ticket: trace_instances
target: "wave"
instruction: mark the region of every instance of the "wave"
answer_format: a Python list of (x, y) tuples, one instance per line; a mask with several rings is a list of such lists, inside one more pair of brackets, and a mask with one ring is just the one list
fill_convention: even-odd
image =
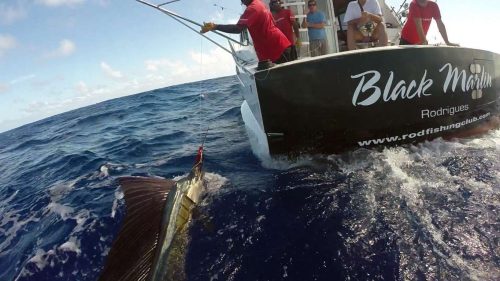
[(186, 271), (189, 280), (206, 280), (208, 276), (223, 280), (305, 280), (316, 279), (387, 280), (445, 279), (450, 280), (497, 280), (500, 275), (498, 264), (496, 218), (500, 216), (499, 189), (500, 129), (480, 138), (450, 142), (439, 140), (414, 145), (376, 150), (361, 149), (338, 155), (304, 155), (296, 159), (270, 159), (264, 163), (253, 154), (239, 111), (242, 100), (238, 83), (234, 76), (197, 83), (181, 85), (117, 99), (66, 113), (0, 135), (0, 269), (0, 280), (53, 280), (96, 279), (125, 213), (123, 197), (116, 180), (119, 176), (138, 175), (172, 178), (185, 175), (192, 167), (198, 146), (205, 140), (205, 169), (209, 187), (199, 209), (203, 215), (192, 221)]

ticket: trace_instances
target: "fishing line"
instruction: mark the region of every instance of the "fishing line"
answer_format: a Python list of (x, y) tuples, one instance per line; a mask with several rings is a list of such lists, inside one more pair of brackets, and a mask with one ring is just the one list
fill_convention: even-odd
[[(206, 81), (201, 81), (199, 84), (199, 93), (198, 97), (199, 101), (199, 108), (198, 112), (199, 118), (199, 139), (200, 147), (203, 148), (208, 132), (209, 128), (208, 124), (204, 134), (202, 129), (203, 125), (203, 101), (206, 97)], [(203, 61), (204, 55), (203, 42), (203, 38), (200, 38), (200, 79), (203, 79)], [(205, 120), (207, 119), (205, 115)]]
[[(201, 143), (202, 139), (202, 109), (203, 89), (203, 82), (202, 82), (198, 85), (200, 85), (199, 94), (199, 109), (198, 113), (199, 117), (199, 143)], [(203, 76), (203, 38), (201, 38), (200, 41), (200, 78), (204, 77)]]

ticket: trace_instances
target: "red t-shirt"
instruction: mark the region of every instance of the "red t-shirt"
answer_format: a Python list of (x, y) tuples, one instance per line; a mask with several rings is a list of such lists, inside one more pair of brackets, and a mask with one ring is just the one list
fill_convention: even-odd
[(281, 30), (290, 42), (293, 43), (294, 41), (293, 31), (292, 27), (294, 22), (293, 15), (292, 11), (291, 11), (287, 9), (282, 9), (277, 13), (273, 14), (273, 17), (275, 21), (275, 25), (277, 26), (279, 30)]
[(287, 47), (291, 46), (291, 42), (286, 37), (275, 25), (271, 12), (266, 7), (261, 0), (253, 0), (247, 7), (237, 24), (238, 25), (244, 26), (248, 29), (253, 40), (254, 47), (259, 61), (267, 60), (276, 61)]
[(429, 29), (433, 17), (436, 20), (442, 19), (438, 5), (434, 2), (428, 0), (426, 7), (422, 7), (414, 0), (410, 5), (407, 20), (402, 30), (401, 38), (407, 41), (412, 44), (416, 44), (421, 43), (417, 32), (416, 25), (414, 21), (415, 18), (420, 18), (422, 21), (422, 25), (425, 36)]

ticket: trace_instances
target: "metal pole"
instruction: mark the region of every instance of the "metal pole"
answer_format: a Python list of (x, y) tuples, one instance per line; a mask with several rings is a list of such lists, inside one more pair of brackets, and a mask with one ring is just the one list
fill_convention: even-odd
[[(200, 33), (179, 20), (181, 20), (185, 21), (197, 26), (202, 27), (203, 27), (203, 25), (187, 18), (181, 16), (173, 12), (147, 2), (142, 0), (135, 0), (137, 1), (151, 7), (159, 10), (169, 16), (175, 19), (179, 22), (193, 30), (198, 33)], [(216, 31), (211, 31), (218, 35), (227, 39), (237, 44), (245, 46), (241, 42), (237, 41), (232, 38), (221, 33)], [(215, 43), (215, 42), (209, 39), (209, 38), (202, 34), (199, 34), (206, 38), (210, 40), (211, 42)]]
[(173, 0), (162, 4), (160, 4), (156, 7), (161, 7), (161, 6), (176, 2), (181, 1), (179, 0)]

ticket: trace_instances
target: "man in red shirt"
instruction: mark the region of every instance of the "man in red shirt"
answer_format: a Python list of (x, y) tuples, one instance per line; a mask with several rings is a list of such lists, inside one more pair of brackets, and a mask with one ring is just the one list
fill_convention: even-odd
[(402, 30), (400, 45), (426, 45), (428, 44), (426, 36), (433, 18), (435, 19), (440, 33), (446, 44), (450, 46), (458, 46), (458, 44), (451, 43), (449, 42), (445, 26), (441, 19), (440, 10), (436, 2), (425, 0), (413, 0), (410, 5), (407, 20)]
[(262, 2), (261, 0), (240, 0), (247, 7), (237, 23), (225, 25), (212, 23), (205, 23), (200, 33), (216, 30), (228, 33), (240, 33), (247, 27), (253, 40), (253, 44), (259, 61), (258, 71), (273, 65), (268, 62), (279, 63), (290, 61), (290, 53), (292, 44), (280, 30), (275, 26), (273, 18), (270, 12)]
[(291, 49), (291, 60), (298, 59), (297, 50), (300, 46), (299, 24), (294, 20), (294, 16), (291, 10), (282, 8), (282, 4), (280, 0), (271, 0), (269, 5), (276, 25), (283, 33), (292, 44)]

